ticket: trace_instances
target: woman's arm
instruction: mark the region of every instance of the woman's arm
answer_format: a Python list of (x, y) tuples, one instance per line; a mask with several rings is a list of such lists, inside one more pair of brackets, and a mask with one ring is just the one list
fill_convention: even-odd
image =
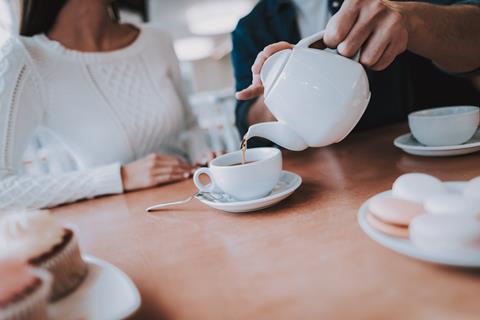
[(0, 49), (0, 209), (19, 208), (45, 208), (86, 198), (107, 194), (119, 193), (123, 192), (119, 163), (91, 170), (74, 172), (56, 175), (31, 175), (22, 173), (22, 157), (37, 128), (42, 124), (44, 106), (44, 100), (40, 86), (39, 78), (24, 47), (18, 40), (10, 38), (2, 38)]
[(120, 176), (120, 164), (113, 164), (113, 165), (101, 167), (84, 171), (78, 171), (61, 174), (51, 175), (47, 174), (32, 175), (15, 173), (4, 175), (0, 177), (0, 209), (26, 208), (35, 209), (47, 208), (84, 199), (102, 195), (123, 193), (122, 182)]

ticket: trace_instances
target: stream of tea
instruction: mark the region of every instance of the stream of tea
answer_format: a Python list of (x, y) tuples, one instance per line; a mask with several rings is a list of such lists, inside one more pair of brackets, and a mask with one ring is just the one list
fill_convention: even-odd
[(246, 155), (247, 145), (247, 141), (246, 136), (244, 136), (241, 142), (242, 159), (241, 163), (243, 166), (246, 162)]

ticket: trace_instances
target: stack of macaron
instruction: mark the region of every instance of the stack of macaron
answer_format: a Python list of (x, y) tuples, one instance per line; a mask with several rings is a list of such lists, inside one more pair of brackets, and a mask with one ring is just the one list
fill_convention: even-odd
[[(88, 267), (81, 257), (79, 246), (74, 232), (70, 229), (64, 227), (48, 213), (39, 211), (32, 212), (17, 212), (0, 214), (0, 263), (23, 263), (32, 268), (41, 269), (51, 275), (52, 282), (48, 297), (51, 303), (64, 297), (73, 291), (82, 283), (88, 272)], [(10, 319), (29, 319), (18, 316)], [(3, 311), (1, 302), (0, 311)], [(24, 295), (20, 295), (21, 301)], [(11, 275), (13, 281), (14, 275)]]
[(480, 254), (480, 176), (468, 182), (463, 190), (451, 190), (437, 178), (426, 174), (418, 173), (410, 173), (401, 176), (394, 182), (391, 195), (380, 195), (370, 199), (366, 220), (374, 228), (388, 235), (403, 238), (409, 238), (416, 246), (430, 250), (438, 250), (444, 252), (448, 250), (472, 250)]

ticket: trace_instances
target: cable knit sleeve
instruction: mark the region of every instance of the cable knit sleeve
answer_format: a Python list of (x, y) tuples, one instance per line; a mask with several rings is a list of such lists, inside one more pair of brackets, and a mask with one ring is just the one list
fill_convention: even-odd
[(2, 39), (3, 35), (0, 39), (0, 209), (23, 208), (45, 208), (86, 198), (102, 195), (119, 193), (123, 192), (119, 164), (115, 164), (90, 170), (71, 172), (56, 175), (42, 174), (33, 175), (24, 173), (22, 165), (22, 157), (37, 128), (42, 125), (45, 102), (40, 85), (40, 79), (36, 73), (29, 55), (20, 40), (11, 37)]

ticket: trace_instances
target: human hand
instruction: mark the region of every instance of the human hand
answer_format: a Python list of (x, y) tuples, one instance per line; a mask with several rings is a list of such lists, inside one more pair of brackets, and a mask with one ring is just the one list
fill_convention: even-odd
[(189, 164), (178, 158), (173, 156), (154, 154), (152, 154), (144, 158), (135, 161), (121, 167), (121, 173), (124, 191), (130, 191), (152, 187), (182, 180), (189, 178), (192, 173), (193, 169)]
[(266, 60), (271, 56), (277, 52), (287, 49), (291, 49), (295, 46), (286, 42), (279, 42), (268, 46), (262, 51), (258, 54), (256, 59), (252, 67), (252, 84), (247, 88), (241, 91), (236, 93), (236, 98), (239, 100), (249, 100), (260, 96), (264, 93), (264, 88), (260, 76), (260, 72)]
[[(393, 62), (397, 55), (406, 50), (408, 42), (408, 33), (406, 23), (401, 13), (396, 9), (396, 4), (382, 0), (345, 0), (339, 12), (331, 18), (325, 30), (324, 43), (331, 48), (336, 48), (341, 55), (351, 57), (362, 47), (360, 63), (376, 71), (383, 70)], [(291, 44), (286, 42), (280, 42), (268, 46), (258, 55), (252, 68), (252, 84), (247, 88), (237, 93), (236, 98), (240, 100), (247, 100), (261, 96), (264, 92), (264, 88), (260, 78), (260, 72), (266, 60), (276, 52), (295, 47)]]
[(407, 25), (401, 13), (397, 10), (394, 2), (382, 0), (345, 0), (340, 10), (330, 20), (327, 25), (324, 36), (324, 41), (327, 46), (331, 48), (336, 48), (341, 55), (351, 57), (361, 48), (360, 63), (374, 70), (379, 71), (388, 67), (398, 55), (406, 50), (408, 42), (408, 36)]

